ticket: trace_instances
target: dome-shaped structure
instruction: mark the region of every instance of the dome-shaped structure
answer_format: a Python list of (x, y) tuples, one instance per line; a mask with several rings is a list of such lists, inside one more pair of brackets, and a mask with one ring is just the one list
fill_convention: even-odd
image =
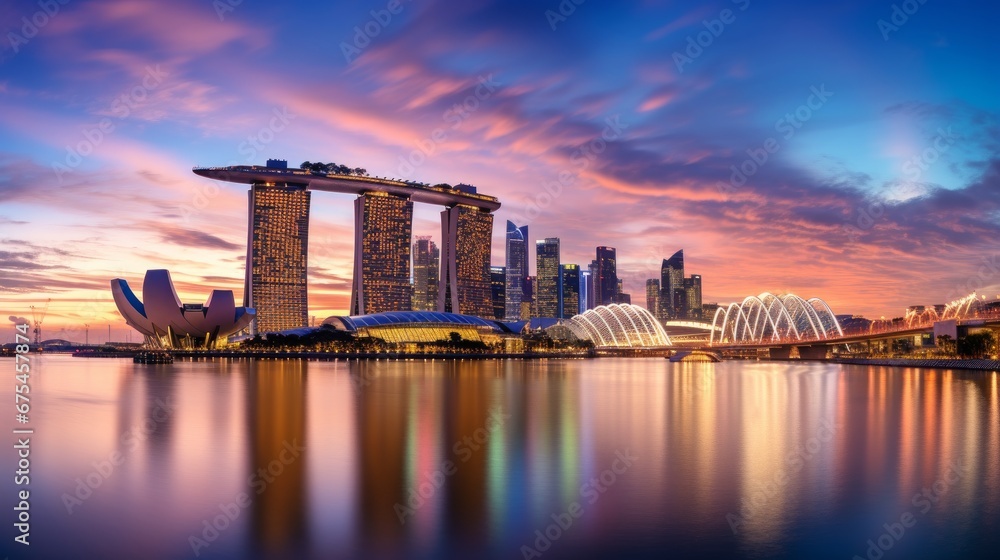
[(145, 336), (148, 342), (164, 347), (195, 346), (212, 347), (221, 339), (246, 327), (254, 317), (254, 310), (236, 306), (232, 290), (213, 290), (205, 304), (183, 304), (178, 297), (168, 270), (147, 270), (144, 280), (142, 293), (144, 302), (139, 300), (124, 279), (116, 278), (111, 281), (112, 294), (117, 307), (127, 323)]
[(739, 304), (735, 303), (718, 308), (714, 317), (711, 343), (756, 343), (786, 339), (823, 339), (843, 333), (833, 312), (823, 300), (816, 298), (805, 300), (793, 294), (778, 295), (764, 293), (758, 296), (747, 297)]
[(629, 304), (612, 304), (605, 306), (600, 306), (575, 316), (567, 321), (566, 325), (578, 338), (590, 340), (599, 348), (650, 348), (670, 346), (671, 341), (661, 325), (649, 311), (644, 308)]

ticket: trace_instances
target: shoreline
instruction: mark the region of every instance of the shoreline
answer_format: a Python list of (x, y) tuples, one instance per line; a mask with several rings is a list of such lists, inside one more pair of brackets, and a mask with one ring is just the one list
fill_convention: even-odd
[(903, 367), (912, 367), (942, 369), (959, 369), (983, 371), (1000, 371), (1000, 360), (974, 359), (930, 359), (908, 358), (833, 358), (826, 361), (848, 365), (861, 365)]

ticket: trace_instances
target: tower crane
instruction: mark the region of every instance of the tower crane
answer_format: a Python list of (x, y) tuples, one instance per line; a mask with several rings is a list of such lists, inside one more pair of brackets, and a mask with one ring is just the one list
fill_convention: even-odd
[(41, 340), (41, 329), (42, 323), (47, 313), (51, 299), (50, 297), (41, 308), (34, 306), (30, 306), (33, 321), (34, 331), (34, 343), (36, 346), (40, 346)]

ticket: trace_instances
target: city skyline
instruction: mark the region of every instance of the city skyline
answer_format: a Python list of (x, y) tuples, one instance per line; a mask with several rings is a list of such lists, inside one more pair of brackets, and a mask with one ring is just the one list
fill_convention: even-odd
[[(10, 252), (3, 261), (2, 307), (17, 317), (51, 297), (46, 336), (83, 340), (85, 324), (112, 324), (117, 340), (127, 331), (105, 288), (108, 277), (138, 280), (146, 269), (169, 268), (182, 298), (196, 297), (207, 287), (239, 291), (245, 263), (246, 189), (190, 176), (192, 164), (262, 163), (268, 158), (355, 161), (375, 175), (475, 185), (505, 202), (495, 221), (531, 225), (527, 246), (547, 237), (562, 238), (561, 260), (587, 269), (595, 246), (616, 246), (624, 291), (640, 304), (647, 279), (657, 277), (659, 262), (679, 246), (699, 256), (698, 273), (710, 280), (702, 300), (725, 303), (763, 291), (819, 294), (841, 313), (897, 317), (909, 306), (941, 304), (976, 290), (991, 297), (1000, 292), (1000, 264), (989, 242), (1000, 233), (993, 217), (1000, 207), (997, 128), (994, 72), (979, 53), (989, 48), (989, 14), (968, 22), (961, 2), (950, 7), (925, 4), (896, 31), (879, 28), (891, 15), (890, 5), (819, 6), (807, 15), (749, 2), (694, 8), (580, 6), (564, 21), (550, 22), (542, 6), (483, 2), (455, 11), (436, 4), (405, 7), (355, 56), (340, 56), (371, 17), (364, 7), (314, 7), (332, 25), (324, 49), (306, 49), (292, 31), (300, 22), (278, 7), (236, 6), (220, 15), (210, 5), (180, 1), (161, 17), (156, 3), (110, 1), (66, 4), (33, 36), (0, 45), (0, 95), (7, 109), (0, 119), (0, 219)], [(330, 196), (314, 202), (308, 272), (309, 316), (322, 317), (349, 312), (353, 263), (350, 197)], [(718, 19), (723, 5), (736, 15), (708, 45), (689, 49), (689, 41)], [(811, 40), (791, 52), (766, 32), (775, 21)], [(2, 28), (20, 36), (31, 5), (0, 10)], [(412, 236), (439, 235), (439, 216), (415, 208)], [(492, 265), (503, 266), (504, 231), (492, 228)], [(468, 51), (464, 64), (444, 64), (441, 52)], [(613, 48), (615, 56), (603, 58), (592, 44)], [(430, 36), (441, 43), (434, 50), (419, 49)], [(254, 61), (230, 56), (234, 50), (253, 53)], [(743, 54), (753, 44), (760, 55)]]

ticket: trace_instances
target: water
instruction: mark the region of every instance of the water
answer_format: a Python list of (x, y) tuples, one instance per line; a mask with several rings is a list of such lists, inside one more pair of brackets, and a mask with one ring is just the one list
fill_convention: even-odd
[[(10, 473), (0, 487), (8, 532), (0, 553), (15, 558), (746, 558), (987, 558), (1000, 546), (1000, 406), (997, 373), (777, 363), (672, 364), (662, 359), (511, 361), (308, 362), (179, 361), (171, 365), (136, 365), (130, 361), (49, 355), (35, 359), (32, 378), (30, 547), (13, 544), (15, 489)], [(2, 455), (5, 474), (17, 470), (10, 446)], [(13, 380), (1, 389), (12, 403)]]

